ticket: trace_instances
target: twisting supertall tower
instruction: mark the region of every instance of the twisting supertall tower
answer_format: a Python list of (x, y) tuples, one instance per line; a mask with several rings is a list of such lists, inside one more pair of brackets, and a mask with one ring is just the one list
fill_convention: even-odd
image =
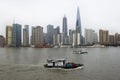
[(83, 38), (82, 40), (82, 35), (81, 22), (80, 16), (79, 7), (77, 9), (77, 13), (76, 26), (76, 45), (82, 45), (83, 41), (82, 42)]

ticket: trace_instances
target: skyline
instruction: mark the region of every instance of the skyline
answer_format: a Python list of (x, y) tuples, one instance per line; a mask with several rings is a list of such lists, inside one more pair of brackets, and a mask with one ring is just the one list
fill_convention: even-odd
[(76, 21), (77, 8), (79, 5), (80, 12), (81, 22), (83, 34), (84, 36), (84, 29), (87, 28), (91, 28), (95, 30), (98, 34), (99, 29), (108, 29), (110, 34), (115, 34), (116, 32), (120, 33), (119, 30), (119, 25), (120, 27), (119, 21), (120, 19), (119, 0), (113, 0), (115, 1), (109, 0), (90, 0), (92, 1), (86, 0), (64, 0), (59, 0), (61, 1), (55, 0), (43, 0), (45, 1), (39, 0), (18, 0), (20, 1), (13, 0), (7, 1), (9, 0), (1, 0), (0, 3), (0, 35), (6, 36), (5, 35), (5, 31), (6, 25), (12, 25), (15, 19), (15, 22), (21, 24), (23, 29), (24, 24), (25, 25), (30, 25), (30, 27), (31, 29), (31, 26), (35, 26), (39, 25), (43, 27), (45, 32), (47, 31), (46, 29), (48, 24), (54, 25), (54, 27), (59, 26), (62, 32), (62, 20), (65, 14), (67, 18), (68, 28), (69, 29), (75, 29)]

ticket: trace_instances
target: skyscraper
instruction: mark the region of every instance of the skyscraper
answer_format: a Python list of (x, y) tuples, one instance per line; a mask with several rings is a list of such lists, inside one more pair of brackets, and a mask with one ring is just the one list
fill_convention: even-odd
[(76, 26), (76, 45), (82, 45), (83, 42), (82, 35), (81, 22), (80, 16), (79, 7), (77, 9), (77, 13)]
[(109, 35), (109, 45), (112, 46), (114, 45), (115, 40), (115, 36), (113, 35)]
[(20, 47), (21, 45), (21, 25), (19, 24), (13, 24), (12, 33), (12, 46), (16, 47)]
[(62, 39), (63, 42), (61, 43), (66, 44), (68, 43), (68, 39), (67, 26), (67, 19), (65, 15), (63, 18), (63, 27), (62, 31), (63, 37), (63, 41)]
[(25, 25), (23, 31), (23, 46), (29, 46), (29, 25)]
[(71, 29), (69, 29), (69, 44), (72, 44), (73, 39), (72, 41), (73, 35), (73, 30)]
[(7, 46), (11, 46), (12, 44), (12, 26), (7, 25), (6, 28), (6, 44)]
[(109, 33), (108, 30), (104, 30), (100, 29), (99, 32), (99, 38), (100, 44), (105, 45), (107, 45), (109, 41), (109, 35), (108, 37)]
[(118, 45), (120, 45), (120, 34), (119, 33), (115, 33), (115, 43), (116, 47)]
[(32, 32), (31, 41), (31, 45), (35, 45), (35, 27), (32, 27)]
[(54, 29), (53, 25), (47, 25), (47, 41), (49, 44), (53, 44), (53, 37)]
[(35, 45), (38, 46), (43, 46), (44, 41), (43, 40), (43, 35), (44, 37), (43, 32), (43, 27), (39, 26), (36, 26), (35, 31)]
[(61, 41), (59, 40), (58, 42), (58, 39), (61, 39), (57, 37), (60, 37), (60, 29), (58, 25), (54, 30), (53, 39), (53, 44), (58, 46), (60, 43), (57, 43)]
[(44, 44), (49, 44), (48, 41), (47, 37), (47, 33), (43, 33), (44, 39)]
[(67, 19), (65, 15), (63, 18), (63, 31), (61, 32), (63, 32), (65, 37), (69, 36), (67, 34)]
[(35, 26), (37, 27), (32, 27), (32, 34), (31, 39), (31, 43), (33, 47), (40, 47), (38, 48), (43, 47), (44, 41), (43, 37), (44, 37), (43, 31), (43, 27), (39, 26)]
[(76, 40), (77, 42), (76, 38), (77, 40), (76, 35), (76, 30), (73, 30), (72, 33), (72, 46), (76, 46), (77, 44), (77, 43)]
[(91, 45), (98, 42), (98, 39), (97, 34), (94, 30), (90, 29), (85, 29), (85, 44), (87, 45)]

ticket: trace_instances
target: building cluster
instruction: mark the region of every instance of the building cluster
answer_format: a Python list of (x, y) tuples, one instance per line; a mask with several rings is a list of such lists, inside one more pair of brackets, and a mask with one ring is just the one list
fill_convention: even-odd
[[(21, 44), (22, 40), (22, 36), (21, 32), (22, 30), (22, 26), (19, 24), (14, 24), (11, 26), (7, 25), (6, 28), (6, 43), (4, 43), (8, 46), (18, 47), (22, 46), (22, 42)], [(24, 36), (26, 36), (25, 34)], [(23, 31), (24, 33), (24, 30)], [(24, 38), (24, 37), (23, 36), (23, 38)]]
[(98, 36), (96, 32), (92, 29), (85, 29), (84, 33), (84, 37), (82, 34), (82, 31), (80, 15), (79, 8), (77, 9), (76, 26), (74, 30), (70, 29), (68, 30), (67, 17), (65, 16), (63, 17), (62, 28), (62, 32), (60, 32), (60, 26), (57, 26), (55, 29), (53, 25), (50, 25), (52, 24), (47, 25), (47, 33), (44, 33), (43, 31), (43, 27), (39, 26), (32, 27), (31, 31), (31, 35), (30, 32), (29, 25), (25, 25), (23, 29), (22, 30), (22, 26), (19, 24), (15, 23), (11, 26), (7, 25), (6, 28), (6, 39), (2, 36), (0, 36), (0, 46), (4, 47), (4, 45), (10, 47), (21, 47), (21, 46), (25, 47), (32, 46), (30, 47), (43, 48), (49, 48), (54, 46), (55, 47), (63, 47), (67, 46), (72, 47), (79, 47), (84, 45), (85, 46), (90, 46), (96, 44), (104, 45), (115, 46), (120, 45), (120, 34), (116, 33), (115, 35), (109, 35), (109, 34), (108, 30), (104, 30), (100, 29), (99, 32), (99, 42), (98, 40)]
[[(32, 32), (31, 39), (29, 37), (29, 25), (25, 25), (23, 29), (23, 38), (22, 36), (22, 31), (21, 33), (22, 29), (22, 26), (19, 24), (14, 24), (11, 26), (6, 26), (6, 46), (15, 47), (21, 47), (22, 46), (27, 47), (31, 45), (38, 47), (36, 46), (41, 47), (43, 46), (43, 41), (44, 43), (43, 38), (43, 27), (40, 26), (32, 27)], [(23, 42), (22, 40), (23, 39)], [(31, 44), (30, 42), (31, 41)]]
[(101, 45), (112, 46), (120, 46), (120, 34), (116, 33), (114, 34), (116, 35), (109, 35), (109, 31), (108, 30), (104, 30), (100, 29), (99, 32), (99, 41)]

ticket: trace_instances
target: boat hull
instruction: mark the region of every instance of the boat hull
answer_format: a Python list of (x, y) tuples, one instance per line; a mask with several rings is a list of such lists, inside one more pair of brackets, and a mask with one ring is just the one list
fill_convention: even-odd
[(87, 52), (83, 51), (85, 52), (79, 51), (73, 51), (73, 53), (78, 54), (82, 54), (89, 53)]
[(65, 66), (67, 65), (63, 66), (54, 66), (45, 64), (44, 67), (47, 68), (56, 68), (69, 69), (75, 69), (73, 68), (83, 67), (83, 64), (78, 64), (75, 66)]

